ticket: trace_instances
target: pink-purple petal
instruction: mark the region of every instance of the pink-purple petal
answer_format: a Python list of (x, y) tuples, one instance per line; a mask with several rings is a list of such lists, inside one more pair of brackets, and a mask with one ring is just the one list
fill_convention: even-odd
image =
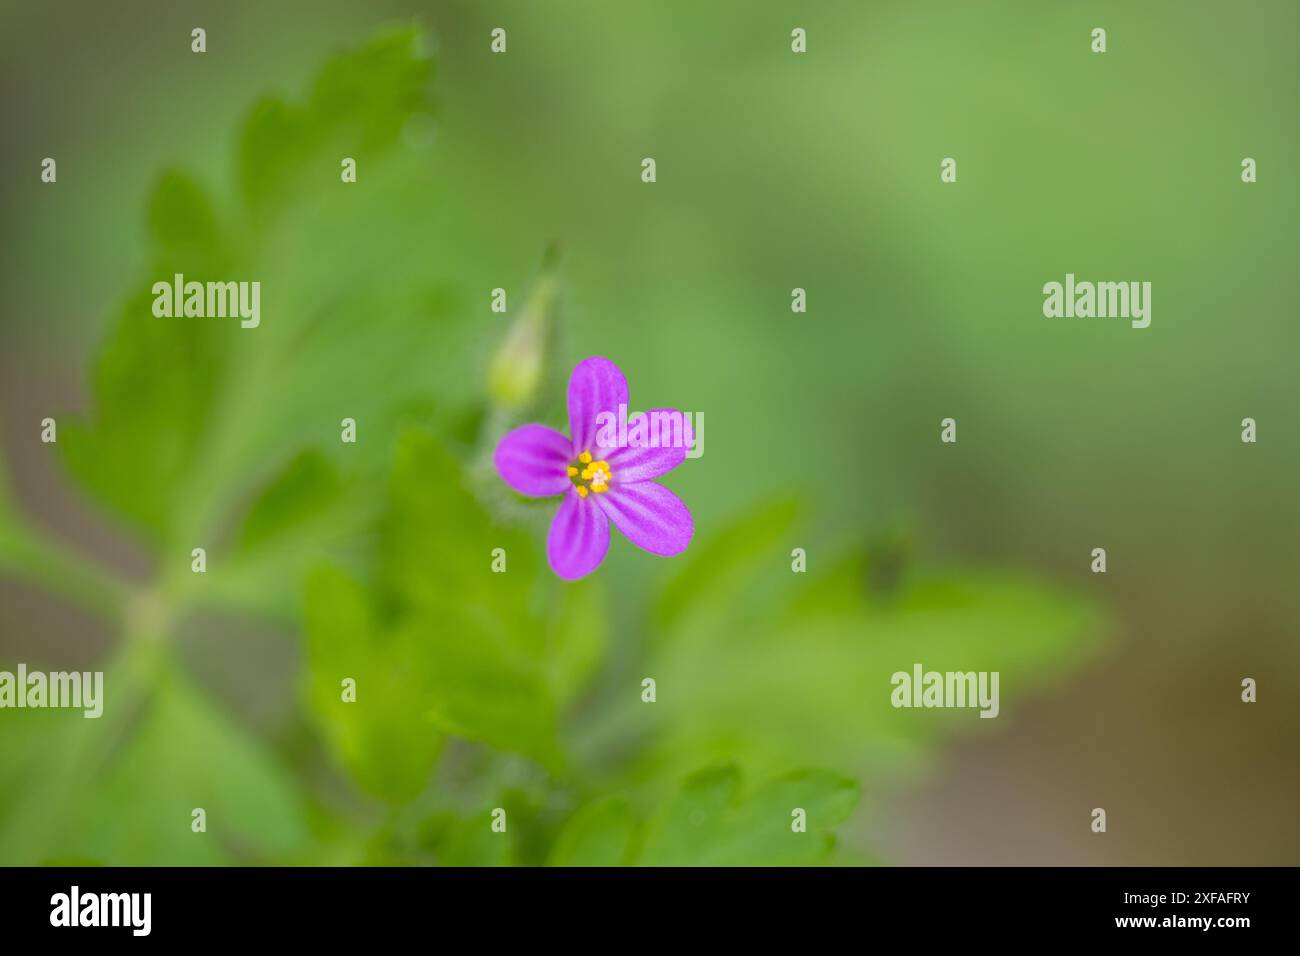
[(593, 355), (579, 363), (572, 373), (568, 388), (568, 408), (571, 433), (573, 437), (572, 448), (575, 454), (593, 450), (598, 426), (598, 416), (607, 412), (617, 421), (620, 404), (626, 408), (629, 395), (627, 382), (621, 370), (609, 359)]
[[(688, 415), (671, 409), (654, 409), (629, 418), (627, 425), (627, 444), (607, 450), (598, 443), (599, 453), (592, 451), (597, 458), (603, 457), (610, 467), (614, 483), (628, 484), (648, 480), (667, 473), (682, 463), (693, 440), (693, 433)], [(641, 421), (645, 421), (644, 444), (636, 445), (630, 443)]]
[(584, 577), (601, 564), (608, 550), (610, 539), (608, 520), (604, 512), (594, 502), (594, 494), (582, 499), (575, 489), (571, 489), (564, 499), (552, 522), (548, 536), (547, 557), (552, 570), (563, 579), (574, 580)]
[(677, 495), (662, 485), (648, 481), (627, 485), (614, 485), (607, 491), (593, 496), (608, 517), (633, 544), (655, 555), (670, 556), (679, 553), (687, 547), (693, 534), (693, 520), (688, 510)]
[(572, 487), (566, 470), (571, 459), (571, 444), (568, 438), (554, 430), (538, 424), (530, 424), (516, 428), (501, 439), (494, 452), (494, 463), (502, 479), (518, 493), (532, 497), (543, 497), (561, 494)]

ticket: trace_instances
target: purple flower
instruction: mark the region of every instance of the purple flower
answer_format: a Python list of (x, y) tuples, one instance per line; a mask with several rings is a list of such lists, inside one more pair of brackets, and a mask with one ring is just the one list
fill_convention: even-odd
[[(611, 520), (632, 543), (652, 554), (670, 556), (685, 550), (693, 534), (693, 521), (687, 508), (674, 493), (652, 480), (681, 464), (692, 441), (688, 417), (676, 411), (655, 409), (624, 421), (630, 392), (624, 375), (612, 361), (595, 355), (580, 362), (572, 373), (567, 391), (571, 440), (557, 431), (538, 424), (524, 425), (503, 436), (494, 453), (494, 462), (501, 477), (513, 490), (530, 497), (565, 495), (548, 533), (547, 553), (550, 566), (559, 577), (572, 581), (583, 577), (599, 566), (608, 551)], [(652, 433), (657, 422), (681, 422), (673, 442)]]

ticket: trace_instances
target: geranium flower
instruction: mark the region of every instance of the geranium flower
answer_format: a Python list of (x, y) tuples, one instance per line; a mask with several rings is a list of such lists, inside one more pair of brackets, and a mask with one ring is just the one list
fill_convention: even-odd
[[(547, 558), (554, 573), (567, 580), (581, 579), (601, 564), (609, 547), (611, 521), (635, 545), (655, 555), (670, 556), (685, 550), (693, 534), (693, 520), (687, 508), (672, 491), (651, 480), (672, 470), (684, 460), (692, 439), (688, 417), (672, 410), (654, 409), (627, 420), (625, 430), (618, 426), (620, 415), (626, 415), (629, 393), (624, 373), (610, 360), (595, 355), (582, 361), (573, 371), (568, 388), (568, 407), (571, 438), (540, 424), (527, 424), (506, 434), (497, 445), (493, 460), (502, 479), (515, 491), (529, 497), (565, 496), (547, 534)], [(665, 414), (683, 423), (675, 441), (664, 443), (659, 436), (645, 440), (646, 426), (664, 420)]]

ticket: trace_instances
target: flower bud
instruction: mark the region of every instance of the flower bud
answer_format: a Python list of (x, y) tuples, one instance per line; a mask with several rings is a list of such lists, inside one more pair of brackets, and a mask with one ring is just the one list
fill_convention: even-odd
[(544, 373), (548, 342), (559, 293), (558, 281), (549, 273), (542, 276), (532, 292), (521, 314), (511, 326), (504, 341), (492, 359), (488, 373), (488, 393), (494, 405), (509, 410), (517, 410), (527, 405), (535, 395)]

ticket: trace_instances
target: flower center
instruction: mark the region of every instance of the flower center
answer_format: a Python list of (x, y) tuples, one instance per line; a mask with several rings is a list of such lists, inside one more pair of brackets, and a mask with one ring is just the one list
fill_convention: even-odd
[(599, 493), (607, 491), (612, 475), (609, 465), (604, 461), (593, 461), (591, 452), (583, 452), (574, 463), (567, 467), (567, 473), (581, 498), (586, 498), (590, 490)]

